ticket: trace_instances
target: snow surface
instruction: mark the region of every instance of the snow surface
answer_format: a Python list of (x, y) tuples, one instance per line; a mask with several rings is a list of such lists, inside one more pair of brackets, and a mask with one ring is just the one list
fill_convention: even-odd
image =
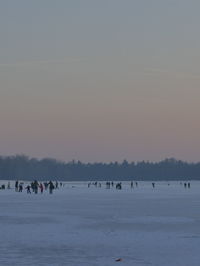
[[(137, 188), (131, 189), (129, 183), (123, 182), (123, 190), (106, 189), (104, 182), (101, 188), (87, 187), (87, 183), (75, 183), (66, 183), (64, 187), (56, 190), (52, 196), (46, 192), (42, 195), (27, 195), (25, 190), (21, 193), (15, 192), (14, 189), (6, 190), (0, 190), (0, 265), (40, 266), (45, 265), (61, 266), (65, 265), (74, 266), (110, 266), (114, 265), (141, 266), (200, 266), (200, 261), (200, 182), (191, 182), (191, 189), (186, 188), (178, 182), (156, 182), (156, 187), (152, 188), (151, 182), (140, 182)], [(116, 262), (119, 257), (123, 261)], [(14, 186), (11, 182), (12, 189)]]

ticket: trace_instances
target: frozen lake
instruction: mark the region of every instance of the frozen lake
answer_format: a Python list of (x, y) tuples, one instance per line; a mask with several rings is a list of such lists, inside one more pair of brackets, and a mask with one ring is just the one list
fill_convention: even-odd
[[(87, 183), (78, 183), (66, 183), (64, 187), (56, 190), (52, 196), (46, 192), (42, 195), (27, 195), (25, 190), (21, 193), (15, 192), (14, 189), (0, 191), (0, 265), (16, 265), (25, 266), (32, 265), (36, 266), (49, 265), (62, 266), (66, 265), (73, 266), (110, 266), (114, 265), (139, 266), (145, 265), (160, 266), (200, 266), (200, 254), (199, 250), (200, 242), (200, 182), (191, 182), (191, 188), (186, 188), (178, 182), (157, 182), (154, 190), (149, 182), (140, 182), (137, 188), (131, 189), (129, 184), (123, 183), (123, 190), (106, 189), (104, 183), (101, 188), (87, 187)], [(123, 260), (119, 262), (115, 262), (119, 258)]]

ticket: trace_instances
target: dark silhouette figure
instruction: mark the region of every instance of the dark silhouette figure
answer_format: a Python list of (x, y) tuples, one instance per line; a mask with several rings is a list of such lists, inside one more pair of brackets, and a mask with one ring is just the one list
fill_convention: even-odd
[(121, 190), (122, 189), (122, 185), (121, 182), (116, 184), (116, 188), (117, 190)]
[(27, 186), (25, 189), (27, 190), (27, 194), (31, 194), (31, 187), (32, 186), (28, 185)]
[(48, 183), (49, 187), (49, 193), (52, 194), (55, 187), (54, 186), (53, 182), (51, 181)]
[(106, 182), (106, 188), (109, 189), (110, 189), (110, 182)]
[(15, 183), (15, 191), (18, 192), (19, 181), (17, 180)]
[(33, 190), (36, 195), (38, 192), (39, 183), (38, 183), (36, 179), (33, 183)]
[(39, 186), (41, 194), (43, 193), (44, 189), (44, 187), (42, 183), (41, 182)]
[(21, 182), (19, 185), (19, 190), (17, 191), (22, 192), (23, 190), (23, 186)]
[(10, 182), (8, 182), (7, 187), (7, 189), (11, 189)]

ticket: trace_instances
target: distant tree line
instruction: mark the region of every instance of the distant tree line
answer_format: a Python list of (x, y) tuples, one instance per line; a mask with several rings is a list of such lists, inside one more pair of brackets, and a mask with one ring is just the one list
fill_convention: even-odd
[(40, 180), (48, 180), (73, 181), (111, 180), (165, 180), (200, 180), (200, 162), (196, 163), (190, 163), (172, 158), (157, 162), (151, 162), (145, 161), (134, 163), (136, 162), (128, 162), (125, 160), (121, 163), (117, 162), (103, 163), (100, 162), (96, 163), (84, 163), (77, 161), (64, 162), (49, 158), (42, 159), (30, 158), (25, 155), (16, 155), (14, 156), (0, 156), (0, 179), (3, 180), (7, 179), (12, 180), (31, 180), (35, 179)]

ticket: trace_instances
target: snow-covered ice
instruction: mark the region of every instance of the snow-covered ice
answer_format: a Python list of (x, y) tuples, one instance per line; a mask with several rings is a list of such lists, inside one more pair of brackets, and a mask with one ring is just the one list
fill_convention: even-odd
[[(0, 265), (14, 265), (27, 266), (32, 265), (36, 266), (49, 265), (62, 266), (66, 265), (73, 266), (110, 266), (114, 265), (139, 266), (147, 265), (158, 266), (200, 266), (200, 260), (200, 182), (191, 182), (191, 189), (186, 188), (178, 182), (157, 182), (154, 190), (149, 182), (139, 182), (138, 188), (131, 189), (129, 183), (123, 182), (123, 190), (106, 189), (104, 184), (101, 188), (87, 187), (87, 183), (74, 182), (76, 183), (66, 183), (64, 188), (60, 188), (50, 195), (46, 192), (42, 195), (27, 195), (25, 191), (21, 194), (12, 190), (0, 190)], [(115, 262), (120, 257), (121, 261)]]

